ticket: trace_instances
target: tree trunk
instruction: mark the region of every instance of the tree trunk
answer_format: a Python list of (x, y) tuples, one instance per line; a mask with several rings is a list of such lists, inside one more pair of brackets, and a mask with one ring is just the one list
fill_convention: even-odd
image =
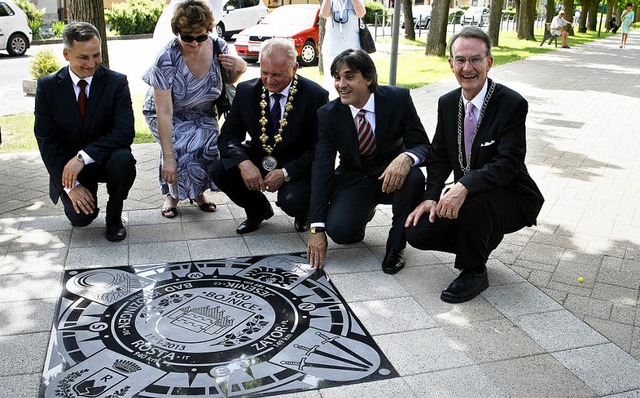
[(505, 0), (493, 0), (491, 3), (491, 7), (488, 34), (491, 40), (493, 46), (499, 46), (499, 36), (503, 5)]
[(547, 0), (546, 7), (546, 11), (545, 22), (550, 24), (553, 18), (556, 14), (555, 7), (555, 0)]
[(521, 0), (520, 8), (519, 11), (520, 15), (518, 27), (517, 34), (518, 39), (530, 40), (535, 41), (534, 30), (535, 18), (535, 14), (536, 0)]
[(590, 7), (589, 8), (589, 12), (587, 26), (588, 30), (595, 31), (597, 31), (597, 17), (599, 2), (599, 0), (592, 2)]
[[(573, 19), (575, 14), (575, 7), (574, 0), (564, 0), (564, 4), (565, 16), (568, 21), (573, 23)], [(569, 36), (573, 36), (575, 35), (575, 31), (574, 30), (575, 26), (571, 26), (569, 32)]]
[(404, 12), (404, 37), (411, 40), (415, 40), (415, 31), (413, 23), (412, 6), (412, 0), (402, 0), (402, 5)]
[(606, 18), (604, 22), (606, 27), (604, 28), (607, 29), (609, 25), (609, 21), (610, 21), (613, 14), (615, 4), (615, 0), (608, 0), (607, 3), (607, 11)]
[(579, 26), (578, 31), (581, 33), (586, 33), (587, 31), (587, 25), (586, 25), (588, 10), (590, 6), (590, 4), (595, 0), (582, 0), (582, 9), (579, 21)]
[(318, 66), (320, 75), (324, 75), (323, 62), (323, 54), (322, 47), (326, 29), (325, 30), (326, 19), (321, 16), (319, 16), (319, 46), (320, 48), (318, 62)]
[(516, 12), (515, 18), (516, 26), (516, 31), (520, 25), (520, 15), (521, 17), (520, 9), (520, 5), (521, 1), (519, 0), (514, 0), (514, 8)]
[(425, 53), (427, 55), (445, 56), (447, 44), (446, 39), (448, 22), (449, 4), (449, 0), (434, 0), (432, 4), (432, 9), (430, 26), (427, 38)]
[(101, 36), (102, 64), (109, 68), (109, 61), (107, 43), (106, 28), (103, 4), (103, 0), (69, 0), (68, 5), (68, 17), (70, 21), (82, 22), (86, 22), (90, 23), (96, 27)]

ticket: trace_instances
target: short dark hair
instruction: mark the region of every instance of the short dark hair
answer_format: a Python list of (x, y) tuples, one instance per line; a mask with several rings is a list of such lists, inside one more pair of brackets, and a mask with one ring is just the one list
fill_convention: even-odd
[(633, 7), (633, 4), (631, 3), (627, 3), (625, 8), (630, 6)]
[(492, 48), (491, 40), (487, 33), (479, 27), (473, 26), (465, 26), (460, 32), (452, 36), (450, 40), (449, 45), (450, 57), (453, 58), (452, 48), (455, 41), (459, 38), (476, 38), (481, 40), (485, 43), (486, 51), (486, 55), (489, 56), (491, 55), (491, 46)]
[(215, 24), (213, 15), (208, 5), (201, 1), (197, 0), (187, 0), (180, 3), (176, 6), (171, 22), (171, 29), (174, 34), (197, 32), (204, 29), (208, 32), (212, 31)]
[(370, 56), (363, 49), (347, 49), (335, 57), (331, 65), (331, 75), (335, 76), (339, 73), (339, 69), (345, 64), (352, 70), (360, 72), (364, 78), (372, 81), (369, 87), (370, 92), (376, 92), (378, 85), (377, 81), (378, 77), (375, 65)]
[(89, 23), (85, 22), (72, 22), (65, 27), (62, 33), (64, 48), (69, 49), (73, 46), (73, 42), (76, 41), (81, 42), (88, 41), (95, 37), (101, 42), (100, 34), (95, 26)]

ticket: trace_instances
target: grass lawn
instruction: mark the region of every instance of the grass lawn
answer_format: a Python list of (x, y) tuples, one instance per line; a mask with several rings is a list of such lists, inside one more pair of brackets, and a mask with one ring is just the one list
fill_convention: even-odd
[[(451, 72), (446, 57), (427, 56), (423, 54), (426, 41), (426, 35), (413, 42), (402, 38), (402, 44), (415, 45), (415, 50), (402, 50), (397, 63), (398, 74), (396, 80), (398, 86), (410, 88), (415, 88), (430, 84), (451, 76)], [(3, 143), (0, 147), (0, 153), (31, 151), (37, 150), (37, 145), (33, 133), (34, 114), (30, 112), (21, 114), (4, 116), (0, 117), (0, 127), (2, 125)], [(505, 64), (523, 59), (539, 54), (556, 50), (555, 46), (545, 45), (541, 47), (540, 42), (517, 40), (515, 31), (502, 31), (500, 35), (500, 47), (493, 47), (494, 66)], [(136, 121), (135, 125), (136, 135), (134, 143), (142, 143), (155, 142), (148, 130), (141, 109), (144, 95), (140, 94), (132, 97)], [(380, 84), (388, 84), (390, 61), (388, 57), (374, 57)], [(590, 31), (586, 33), (579, 33), (569, 38), (569, 45), (574, 46), (598, 39), (597, 32)], [(300, 74), (322, 84), (322, 78), (317, 67), (299, 68)], [(537, 38), (542, 39), (543, 33), (542, 28), (535, 31)], [(602, 32), (601, 37), (608, 37), (612, 34)], [(390, 41), (389, 37), (380, 40)]]

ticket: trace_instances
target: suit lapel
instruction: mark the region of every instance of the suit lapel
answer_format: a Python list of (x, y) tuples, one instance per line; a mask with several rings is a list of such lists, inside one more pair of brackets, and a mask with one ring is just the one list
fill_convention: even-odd
[[(472, 167), (474, 161), (477, 157), (477, 154), (482, 143), (488, 140), (487, 135), (489, 131), (489, 127), (491, 124), (498, 110), (496, 106), (493, 106), (493, 104), (497, 94), (498, 86), (493, 93), (491, 98), (490, 98), (484, 113), (483, 118), (477, 131), (473, 143), (471, 151), (472, 157)], [(492, 82), (490, 78), (488, 84), (490, 88)]]
[(374, 157), (377, 152), (385, 149), (384, 137), (385, 138), (384, 132), (392, 131), (390, 124), (392, 118), (391, 114), (393, 107), (388, 105), (386, 92), (380, 86), (374, 95), (375, 97), (375, 114), (376, 126), (375, 130), (376, 148), (374, 152)]
[(60, 72), (58, 76), (57, 87), (60, 97), (67, 108), (68, 114), (78, 126), (82, 127), (82, 122), (77, 104), (73, 83), (69, 74), (69, 68), (65, 67)]

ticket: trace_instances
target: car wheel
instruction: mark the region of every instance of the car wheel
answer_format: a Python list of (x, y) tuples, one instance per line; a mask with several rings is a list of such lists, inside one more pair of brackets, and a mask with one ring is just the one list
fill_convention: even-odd
[(317, 51), (316, 46), (312, 39), (308, 39), (304, 44), (302, 48), (300, 57), (299, 58), (299, 62), (301, 66), (309, 66), (314, 65), (317, 61)]
[(218, 37), (224, 39), (225, 31), (224, 23), (220, 22), (216, 25), (216, 32), (218, 36)]
[(20, 33), (14, 33), (9, 39), (7, 43), (7, 48), (8, 53), (12, 56), (20, 56), (24, 55), (28, 47), (28, 41), (27, 37)]

